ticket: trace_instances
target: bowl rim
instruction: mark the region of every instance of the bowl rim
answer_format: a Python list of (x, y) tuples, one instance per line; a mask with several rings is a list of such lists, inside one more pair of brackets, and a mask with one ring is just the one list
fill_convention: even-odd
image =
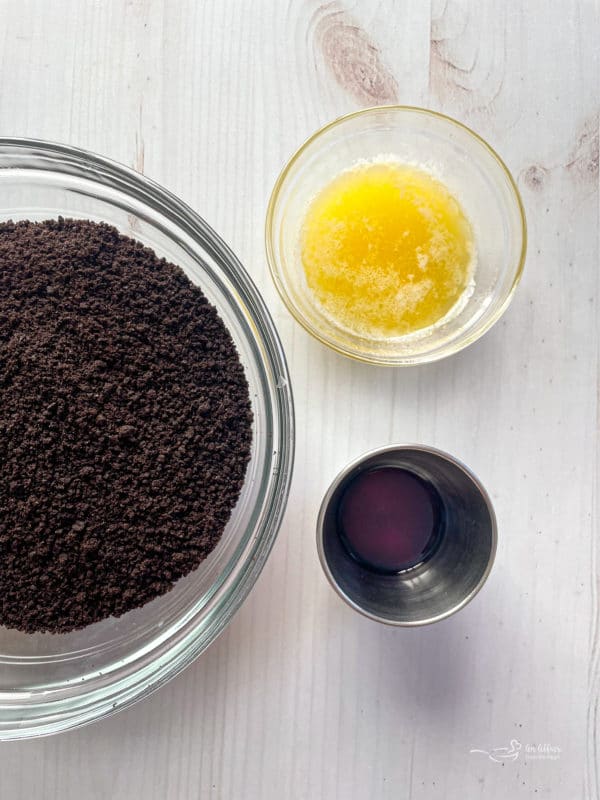
[[(73, 168), (80, 170), (79, 177), (107, 186), (113, 179), (121, 192), (130, 193), (148, 205), (155, 204), (161, 213), (191, 238), (200, 252), (207, 252), (216, 262), (234, 291), (235, 300), (247, 311), (253, 334), (263, 354), (262, 368), (269, 391), (268, 410), (275, 421), (269, 448), (271, 454), (269, 490), (265, 496), (264, 507), (248, 536), (248, 542), (236, 565), (243, 565), (235, 576), (227, 575), (219, 591), (223, 588), (218, 615), (212, 605), (209, 612), (212, 621), (204, 638), (197, 618), (190, 628), (179, 629), (165, 650), (160, 649), (148, 664), (135, 662), (131, 671), (100, 688), (92, 686), (87, 692), (77, 696), (77, 704), (64, 699), (44, 701), (38, 697), (25, 707), (41, 714), (6, 726), (0, 723), (0, 740), (23, 739), (52, 734), (79, 727), (109, 716), (150, 694), (183, 670), (219, 636), (248, 595), (263, 568), (281, 526), (291, 486), (295, 449), (295, 415), (290, 376), (282, 344), (270, 313), (254, 282), (232, 250), (205, 220), (186, 203), (160, 184), (122, 163), (82, 148), (43, 139), (19, 137), (0, 137), (0, 156), (14, 156), (21, 160), (17, 167), (23, 169), (26, 159), (48, 158), (48, 165), (36, 164), (34, 168), (73, 176)], [(233, 591), (224, 591), (234, 579), (235, 585)], [(72, 169), (59, 169), (61, 162)]]
[[(422, 444), (400, 443), (374, 448), (358, 456), (340, 470), (329, 485), (319, 509), (316, 525), (316, 542), (319, 559), (322, 569), (330, 585), (342, 600), (355, 611), (374, 621), (394, 627), (404, 627), (408, 628), (423, 627), (450, 617), (463, 608), (478, 594), (487, 580), (494, 564), (497, 551), (498, 528), (497, 519), (491, 497), (480, 480), (466, 464), (448, 452), (432, 446)], [(485, 502), (491, 521), (491, 546), (487, 565), (476, 585), (457, 603), (441, 613), (422, 620), (405, 621), (388, 619), (366, 610), (341, 588), (329, 566), (324, 548), (324, 525), (325, 517), (335, 492), (352, 471), (365, 462), (376, 456), (394, 452), (404, 452), (413, 451), (426, 452), (452, 464), (464, 473), (472, 482)]]
[[(489, 331), (502, 316), (510, 304), (523, 273), (526, 257), (528, 236), (525, 209), (516, 181), (504, 161), (490, 144), (470, 127), (448, 115), (425, 107), (397, 104), (387, 104), (367, 107), (340, 116), (322, 126), (305, 139), (283, 166), (275, 182), (268, 203), (265, 222), (265, 246), (268, 264), (272, 279), (281, 298), (290, 313), (306, 332), (334, 351), (359, 362), (390, 367), (407, 367), (436, 362), (459, 352), (479, 339)], [(436, 118), (465, 132), (479, 143), (494, 159), (507, 179), (515, 201), (521, 224), (521, 247), (511, 286), (503, 300), (494, 313), (476, 333), (468, 334), (441, 352), (412, 356), (389, 357), (385, 356), (368, 356), (322, 335), (319, 330), (310, 325), (289, 296), (280, 277), (281, 272), (273, 243), (275, 210), (283, 186), (291, 170), (299, 159), (323, 134), (353, 119), (386, 111), (414, 113)]]

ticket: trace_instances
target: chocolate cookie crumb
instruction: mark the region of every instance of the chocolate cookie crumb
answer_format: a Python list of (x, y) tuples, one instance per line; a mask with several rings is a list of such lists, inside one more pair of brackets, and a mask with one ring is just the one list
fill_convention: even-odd
[(65, 632), (129, 611), (168, 591), (174, 582), (198, 566), (218, 542), (241, 491), (252, 445), (252, 416), (247, 381), (231, 336), (214, 308), (181, 270), (109, 225), (61, 218), (42, 222), (0, 223), (0, 624), (27, 632)]

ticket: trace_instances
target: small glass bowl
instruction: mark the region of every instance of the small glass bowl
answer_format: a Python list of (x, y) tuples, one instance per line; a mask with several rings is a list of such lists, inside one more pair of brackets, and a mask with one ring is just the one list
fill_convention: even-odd
[[(319, 130), (299, 148), (281, 172), (272, 192), (266, 217), (266, 245), (268, 260), (275, 285), (292, 315), (310, 334), (340, 353), (362, 361), (388, 366), (405, 366), (435, 361), (457, 352), (478, 339), (497, 321), (508, 306), (522, 272), (526, 253), (526, 224), (523, 206), (516, 184), (504, 163), (484, 140), (464, 125), (444, 115), (420, 108), (401, 106), (382, 106), (359, 111), (337, 119)], [(299, 251), (300, 231), (307, 208), (319, 190), (341, 172), (359, 162), (387, 158), (423, 166), (443, 182), (458, 199), (473, 226), (477, 255), (472, 292), (460, 310), (434, 326), (400, 337), (368, 338), (349, 331), (324, 314), (307, 285)]]
[(276, 536), (288, 496), (294, 452), (293, 406), (287, 368), (279, 339), (265, 305), (242, 265), (216, 233), (184, 203), (145, 177), (111, 161), (72, 147), (32, 140), (0, 139), (0, 220), (41, 220), (63, 216), (106, 222), (155, 250), (158, 255), (181, 266), (192, 282), (197, 283), (216, 308), (232, 336), (245, 369), (254, 413), (253, 448), (242, 492), (221, 540), (207, 559), (192, 573), (178, 581), (170, 592), (118, 618), (110, 618), (69, 634), (28, 634), (0, 627), (0, 739), (24, 738), (61, 731), (104, 717), (150, 693), (183, 669), (215, 639), (244, 600), (261, 571)]

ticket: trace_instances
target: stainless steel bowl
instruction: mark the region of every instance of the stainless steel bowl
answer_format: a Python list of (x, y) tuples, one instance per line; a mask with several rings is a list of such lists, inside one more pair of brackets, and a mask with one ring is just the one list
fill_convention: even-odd
[[(468, 468), (449, 454), (431, 447), (419, 445), (393, 445), (369, 452), (348, 465), (333, 481), (321, 505), (317, 525), (317, 545), (321, 564), (330, 583), (343, 600), (356, 610), (373, 620), (397, 626), (417, 626), (431, 623), (449, 616), (465, 606), (479, 591), (490, 573), (496, 552), (497, 528), (495, 515), (490, 498), (482, 485)], [(439, 545), (430, 558), (411, 568), (394, 574), (382, 574), (363, 565), (350, 555), (339, 536), (337, 513), (340, 501), (347, 486), (359, 473), (379, 467), (400, 467), (408, 470), (432, 484), (439, 494), (444, 507), (445, 527)]]

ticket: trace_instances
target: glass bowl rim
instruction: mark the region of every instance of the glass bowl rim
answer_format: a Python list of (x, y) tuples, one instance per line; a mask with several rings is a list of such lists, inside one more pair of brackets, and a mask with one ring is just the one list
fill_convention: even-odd
[[(334, 351), (359, 362), (388, 367), (407, 367), (436, 362), (459, 352), (479, 339), (501, 318), (509, 305), (523, 273), (527, 249), (527, 225), (524, 205), (516, 181), (504, 161), (490, 144), (481, 136), (465, 124), (446, 114), (419, 106), (395, 104), (366, 107), (340, 116), (320, 127), (304, 140), (287, 161), (280, 172), (273, 187), (267, 208), (264, 234), (267, 260), (272, 279), (281, 298), (290, 313), (306, 332)], [(315, 327), (310, 324), (291, 299), (281, 279), (281, 271), (273, 243), (275, 210), (283, 187), (290, 172), (302, 155), (324, 134), (354, 119), (386, 111), (415, 113), (435, 118), (451, 125), (468, 134), (491, 155), (507, 179), (515, 201), (521, 223), (521, 246), (518, 260), (511, 285), (506, 295), (495, 311), (477, 331), (459, 338), (439, 352), (403, 356), (369, 356), (326, 337)]]
[[(239, 301), (250, 321), (254, 339), (260, 343), (263, 360), (257, 359), (257, 367), (268, 390), (265, 401), (273, 420), (269, 470), (266, 485), (271, 484), (265, 495), (263, 512), (247, 535), (247, 545), (232, 570), (236, 575), (228, 574), (216, 592), (222, 594), (216, 607), (211, 604), (207, 635), (197, 614), (178, 630), (166, 649), (162, 648), (147, 662), (135, 663), (134, 668), (102, 687), (93, 687), (72, 699), (43, 700), (43, 692), (37, 699), (22, 706), (32, 712), (22, 723), (4, 726), (2, 722), (2, 699), (0, 694), (0, 740), (26, 739), (73, 729), (111, 715), (150, 694), (183, 670), (219, 636), (246, 598), (261, 572), (277, 536), (286, 507), (292, 478), (295, 447), (295, 418), (290, 376), (284, 351), (272, 317), (259, 291), (239, 259), (214, 229), (186, 203), (160, 184), (122, 163), (79, 147), (48, 140), (26, 137), (0, 137), (0, 156), (49, 159), (49, 166), (30, 164), (46, 172), (79, 177), (102, 186), (113, 186), (111, 179), (117, 182), (119, 190), (159, 212), (193, 241), (196, 248), (214, 258), (229, 284), (239, 293)], [(16, 712), (19, 706), (11, 703), (10, 708)], [(15, 168), (31, 167), (22, 163)], [(61, 170), (60, 164), (70, 167)]]

